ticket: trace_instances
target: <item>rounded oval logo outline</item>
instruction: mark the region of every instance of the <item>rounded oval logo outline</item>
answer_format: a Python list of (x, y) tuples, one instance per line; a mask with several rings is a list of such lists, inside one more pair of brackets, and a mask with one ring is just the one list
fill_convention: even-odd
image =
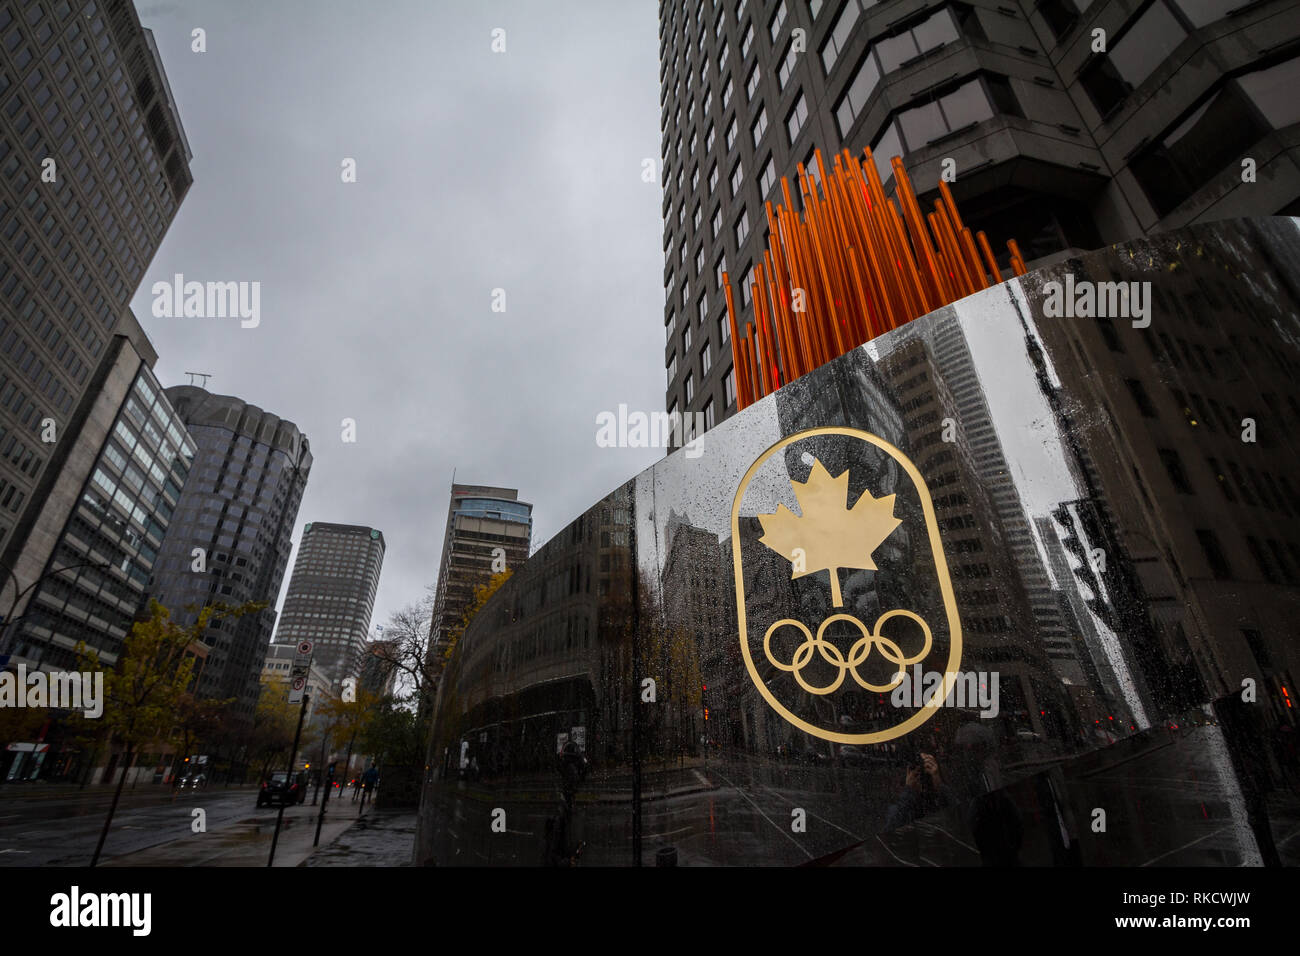
[[(897, 448), (885, 439), (868, 432), (843, 426), (823, 426), (806, 430), (784, 437), (759, 455), (742, 477), (733, 501), (731, 524), (740, 645), (745, 664), (753, 683), (771, 707), (788, 722), (814, 736), (843, 744), (865, 744), (885, 742), (912, 732), (932, 717), (948, 698), (959, 673), (962, 644), (961, 624), (932, 501), (924, 480), (916, 466)], [(950, 650), (942, 684), (930, 701), (908, 719), (886, 730), (860, 734), (850, 734), (827, 730), (796, 716), (780, 703), (759, 676), (751, 654), (747, 629), (747, 612), (739, 529), (739, 511), (742, 498), (755, 472), (768, 459), (787, 445), (815, 435), (840, 435), (865, 441), (879, 448), (901, 465), (911, 479), (920, 499), (949, 627)]]

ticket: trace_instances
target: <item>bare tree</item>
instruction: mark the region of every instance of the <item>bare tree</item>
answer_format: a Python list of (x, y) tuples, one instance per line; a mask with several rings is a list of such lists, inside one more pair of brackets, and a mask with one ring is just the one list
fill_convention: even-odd
[(400, 699), (414, 699), (420, 709), (428, 701), (435, 689), (441, 661), (429, 661), (428, 648), (433, 607), (433, 594), (427, 594), (423, 598), (392, 613), (384, 624), (383, 640), (371, 645), (371, 651), (388, 666), (396, 670), (399, 675), (396, 697)]

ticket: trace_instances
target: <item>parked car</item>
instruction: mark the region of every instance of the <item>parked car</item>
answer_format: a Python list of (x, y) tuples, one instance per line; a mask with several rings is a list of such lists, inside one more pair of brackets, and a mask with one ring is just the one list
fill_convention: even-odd
[(258, 795), (257, 804), (258, 808), (275, 805), (292, 805), (304, 802), (307, 789), (296, 779), (292, 779), (284, 772), (276, 772), (271, 774), (269, 778), (263, 782)]
[(183, 790), (188, 789), (198, 790), (204, 788), (206, 784), (206, 775), (201, 773), (197, 773), (184, 776), (180, 783), (179, 789)]

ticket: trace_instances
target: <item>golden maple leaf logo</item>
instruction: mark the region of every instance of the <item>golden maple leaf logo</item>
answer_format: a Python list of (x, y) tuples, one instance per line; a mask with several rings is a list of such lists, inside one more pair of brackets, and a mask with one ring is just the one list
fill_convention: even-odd
[(803, 515), (797, 515), (780, 503), (773, 514), (757, 515), (765, 533), (759, 541), (792, 562), (792, 579), (824, 570), (829, 571), (834, 607), (844, 606), (837, 573), (840, 568), (877, 570), (871, 554), (903, 522), (893, 515), (895, 494), (875, 499), (865, 490), (851, 510), (847, 508), (849, 469), (833, 478), (815, 457), (807, 483), (790, 482)]

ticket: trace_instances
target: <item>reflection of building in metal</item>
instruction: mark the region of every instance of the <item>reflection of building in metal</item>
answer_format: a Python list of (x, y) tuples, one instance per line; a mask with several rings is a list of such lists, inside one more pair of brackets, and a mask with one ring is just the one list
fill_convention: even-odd
[[(1116, 633), (1148, 632), (1151, 639), (1131, 645), (1159, 714), (1176, 713), (1202, 700), (1240, 691), (1242, 677), (1253, 676), (1269, 689), (1269, 706), (1291, 714), (1300, 659), (1290, 635), (1300, 608), (1300, 514), (1291, 472), (1280, 460), (1287, 446), (1281, 423), (1300, 415), (1295, 379), (1300, 364), (1276, 342), (1279, 317), (1300, 313), (1300, 278), (1294, 262), (1276, 252), (1296, 244), (1295, 220), (1258, 220), (1189, 236), (1176, 245), (1136, 244), (1131, 258), (1075, 260), (1044, 272), (1039, 281), (1058, 279), (1067, 267), (1079, 282), (1152, 280), (1149, 320), (1044, 319), (1037, 297), (1028, 317), (1044, 348), (1037, 358), (1057, 378), (1072, 401), (1054, 403), (1065, 434), (1087, 450), (1092, 465), (1087, 500), (1063, 503), (1054, 515), (1089, 593), (1088, 607)], [(1249, 280), (1242, 270), (1266, 268), (1263, 279)], [(1079, 362), (1062, 362), (1060, 356), (1076, 354)]]
[[(1071, 249), (1088, 249), (1209, 219), (1297, 213), (1300, 179), (1286, 144), (1289, 127), (1300, 119), (1300, 62), (1293, 47), (1300, 23), (1282, 0), (1248, 5), (1236, 0), (1160, 0), (1142, 5), (1055, 0), (1018, 5), (944, 3), (900, 11), (869, 1), (785, 3), (714, 8), (661, 4), (660, 61), (667, 408), (710, 412), (718, 422), (735, 413), (738, 374), (732, 363), (721, 272), (729, 272), (742, 332), (754, 315), (748, 280), (767, 243), (765, 203), (780, 200), (780, 180), (811, 164), (812, 152), (872, 149), (887, 191), (893, 191), (890, 157), (900, 156), (915, 181), (929, 189), (947, 171), (967, 225), (992, 237), (1017, 237), (1028, 261)], [(1108, 37), (1106, 53), (1091, 50), (1098, 28)], [(928, 210), (936, 195), (918, 196)]]
[[(544, 619), (538, 592), (562, 599), (572, 538), (591, 537), (596, 508), (548, 544), (486, 605), (450, 666), (437, 705), (442, 746), (470, 757), (468, 776), (490, 763), (473, 751), (502, 725), (516, 755), (531, 752), (514, 741), (544, 740), (531, 771), (464, 786), (437, 774), (427, 780), (417, 841), (419, 859), (469, 864), (536, 860), (537, 831), (465, 826), (499, 806), (525, 817), (560, 790), (553, 750), (581, 713), (599, 741), (597, 772), (580, 784), (574, 819), (585, 823), (586, 861), (644, 862), (628, 832), (690, 863), (785, 865), (833, 856), (870, 863), (1119, 864), (1297, 862), (1287, 822), (1299, 813), (1292, 678), (1300, 667), (1292, 623), (1300, 614), (1300, 512), (1288, 490), (1300, 465), (1285, 438), (1300, 368), (1300, 229), (1295, 222), (1265, 220), (1200, 227), (1112, 248), (979, 294), (835, 359), (716, 429), (698, 462), (674, 455), (622, 487), (638, 518), (623, 587), (615, 574), (589, 610), (615, 653), (585, 667), (550, 648), (539, 664), (534, 624)], [(905, 736), (878, 747), (824, 746), (761, 695), (769, 675), (745, 673), (724, 641), (714, 648), (709, 593), (739, 563), (750, 623), (826, 618), (825, 570), (793, 578), (793, 563), (764, 543), (760, 516), (817, 460), (850, 473), (850, 493), (892, 490), (898, 517), (908, 520), (907, 490), (876, 453), (853, 451), (848, 435), (806, 435), (817, 426), (880, 433), (928, 478), (967, 633), (962, 669), (1005, 674), (997, 723), (947, 706)], [(679, 762), (653, 759), (672, 752), (684, 725), (650, 715), (630, 659), (656, 669), (657, 622), (698, 643), (700, 683), (719, 693), (723, 746)], [(1043, 282), (1068, 272), (1087, 281), (1150, 281), (1156, 305), (1148, 317), (1043, 319)], [(881, 546), (879, 574), (843, 572), (839, 581), (856, 614), (897, 595), (933, 606), (924, 586), (924, 553), (914, 536)], [(936, 756), (956, 799), (904, 813), (905, 771), (923, 752)], [(966, 427), (964, 355), (940, 354), (956, 317), (996, 436)], [(820, 821), (796, 843), (773, 807), (813, 806)], [(1085, 808), (1116, 807), (1104, 846), (1089, 837)], [(721, 542), (721, 503), (738, 500), (742, 518), (735, 542)], [(1017, 516), (1040, 556), (1036, 572), (1016, 550)], [(1056, 668), (1078, 666), (1086, 692), (1067, 696)], [(629, 714), (643, 733), (622, 750), (604, 728), (626, 729)], [(805, 655), (844, 671), (826, 644), (809, 643)], [(1014, 495), (981, 473), (995, 465), (1015, 476)], [(1242, 679), (1258, 683), (1259, 704), (1242, 701)], [(1015, 733), (994, 734), (1008, 711)], [(595, 545), (574, 558), (596, 564)], [(960, 426), (943, 442), (944, 417)], [(813, 695), (827, 684), (809, 674)]]
[[(1022, 729), (1046, 737), (1045, 720), (1064, 726), (1059, 658), (1063, 636), (1057, 620), (1040, 620), (1031, 588), (1042, 576), (1041, 564), (1024, 561), (1012, 542), (1007, 519), (1023, 521), (1023, 514), (980, 394), (978, 380), (956, 322), (946, 314), (927, 325), (924, 336), (908, 327), (898, 332), (898, 346), (882, 355), (881, 371), (894, 386), (906, 429), (905, 449), (927, 481), (962, 620), (964, 670), (998, 671), (1002, 698), (1000, 729), (1005, 738)], [(1030, 643), (1021, 639), (1031, 633), (1046, 640)], [(941, 606), (936, 593), (928, 603)]]
[[(1078, 582), (1085, 585), (1083, 589), (1073, 585), (1074, 569), (1083, 566), (1082, 556), (1071, 558), (1053, 520), (1048, 517), (1038, 517), (1034, 522), (1047, 554), (1048, 567), (1057, 584), (1052, 593), (1058, 601), (1069, 638), (1079, 650), (1078, 656), (1089, 678), (1078, 693), (1071, 689), (1081, 715), (1092, 719), (1094, 727), (1106, 722), (1106, 732), (1112, 733), (1111, 724), (1118, 721), (1122, 730), (1132, 730), (1138, 720), (1144, 725), (1148, 722), (1126, 655), (1110, 627), (1097, 617), (1081, 590), (1089, 596), (1094, 594), (1086, 585), (1086, 579)], [(1108, 711), (1105, 715), (1099, 715), (1079, 693), (1094, 686), (1101, 686)]]
[(473, 602), (475, 589), (487, 583), (495, 573), (505, 570), (514, 571), (529, 557), (532, 527), (531, 504), (519, 501), (517, 490), (488, 486), (452, 484), (451, 494), (430, 631), (429, 653), (435, 662), (441, 661), (455, 629), (459, 627), (465, 612)]
[(332, 676), (336, 689), (344, 679), (360, 677), (373, 607), (385, 551), (385, 541), (380, 531), (366, 526), (310, 522), (305, 525), (275, 635), (276, 644), (295, 645), (306, 639), (313, 641), (314, 664)]
[(441, 678), (429, 765), (442, 775), (465, 771), (488, 776), (528, 774), (545, 780), (554, 770), (555, 753), (570, 738), (587, 754), (622, 758), (628, 749), (631, 718), (626, 706), (600, 707), (596, 688), (631, 679), (630, 497), (623, 487), (550, 540), (542, 551), (517, 569), (508, 582), (510, 601), (493, 600), (476, 615), (460, 640)]
[(169, 387), (165, 393), (198, 445), (195, 461), (161, 548), (151, 585), (152, 594), (173, 612), (173, 620), (186, 625), (196, 620), (197, 608), (216, 603), (264, 602), (269, 606), (260, 612), (210, 623), (203, 639), (212, 649), (197, 692), (203, 697), (236, 698), (232, 713), (236, 720), (251, 722), (259, 690), (259, 675), (275, 625), (275, 607), (292, 546), (292, 531), (313, 461), (308, 440), (294, 424), (232, 396), (216, 395), (196, 386)]
[(400, 651), (400, 642), (380, 639), (367, 643), (363, 650), (358, 687), (376, 696), (382, 697), (393, 694), (398, 676), (398, 668), (395, 660)]
[(734, 603), (734, 590), (728, 568), (718, 563), (718, 535), (691, 525), (688, 518), (671, 513), (663, 525), (666, 540), (661, 582), (663, 629), (656, 646), (645, 653), (644, 669), (659, 681), (659, 695), (668, 705), (651, 712), (649, 719), (666, 723), (665, 728), (647, 727), (648, 736), (673, 751), (695, 753), (702, 737), (708, 743), (729, 743), (732, 735), (740, 733), (730, 712), (733, 699), (726, 687), (726, 675), (733, 674), (740, 655), (735, 637), (734, 615), (727, 612)]

